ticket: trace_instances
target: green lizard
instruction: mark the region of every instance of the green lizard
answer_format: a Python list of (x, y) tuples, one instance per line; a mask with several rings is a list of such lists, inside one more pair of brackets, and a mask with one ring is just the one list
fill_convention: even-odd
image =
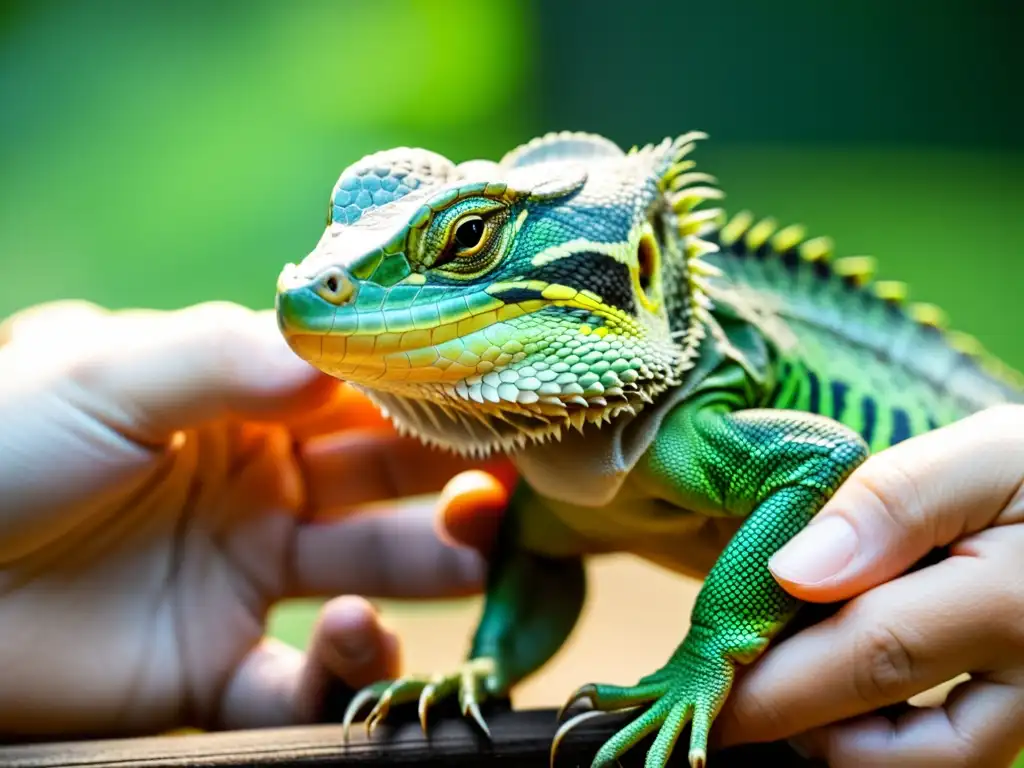
[(399, 148), (368, 156), (344, 171), (332, 192), (326, 229), (312, 254), (281, 271), (276, 298), (280, 328), (294, 351), (316, 367), (361, 389), (405, 432), (451, 450), (477, 455), (505, 451), (523, 478), (510, 502), (490, 568), (483, 612), (466, 662), (454, 672), (379, 682), (356, 695), (344, 726), (375, 699), (368, 726), (386, 716), (390, 706), (418, 700), (424, 730), (429, 707), (443, 697), (457, 696), (463, 712), (487, 730), (478, 705), (487, 696), (502, 696), (559, 650), (577, 621), (585, 593), (583, 557), (600, 552), (628, 551), (688, 574), (695, 571), (688, 547), (708, 519), (736, 531), (707, 571), (685, 638), (663, 666), (632, 685), (593, 684), (582, 687), (568, 701), (589, 700), (593, 709), (560, 727), (551, 751), (572, 725), (604, 711), (646, 707), (598, 750), (593, 766), (609, 766), (641, 739), (657, 730), (646, 765), (664, 767), (688, 721), (690, 766), (705, 766), (709, 730), (731, 687), (736, 667), (754, 661), (800, 605), (776, 584), (766, 566), (769, 557), (800, 530), (868, 454), (996, 403), (1022, 399), (1022, 379), (964, 336), (943, 330), (935, 307), (904, 304), (902, 283), (869, 283), (870, 258), (831, 259), (830, 241), (742, 213), (730, 218), (706, 202), (722, 197), (713, 178), (693, 169), (697, 132), (627, 152), (597, 134), (563, 132), (536, 138), (495, 162), (476, 160), (458, 164), (427, 150)]

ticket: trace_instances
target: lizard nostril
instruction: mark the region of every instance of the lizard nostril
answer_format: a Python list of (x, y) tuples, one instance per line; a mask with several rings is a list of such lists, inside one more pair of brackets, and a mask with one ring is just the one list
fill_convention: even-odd
[(352, 282), (342, 270), (335, 266), (326, 270), (318, 276), (314, 282), (314, 288), (317, 294), (327, 302), (337, 305), (347, 302), (354, 295), (354, 287)]

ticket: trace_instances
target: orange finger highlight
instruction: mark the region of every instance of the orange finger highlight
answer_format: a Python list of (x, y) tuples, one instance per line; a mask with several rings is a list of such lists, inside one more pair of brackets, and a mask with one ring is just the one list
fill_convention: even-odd
[(510, 494), (507, 485), (489, 472), (474, 469), (461, 472), (450, 480), (441, 492), (438, 504), (438, 515), (439, 535), (455, 544), (472, 548), (486, 554), (492, 549), (501, 519), (507, 507)]

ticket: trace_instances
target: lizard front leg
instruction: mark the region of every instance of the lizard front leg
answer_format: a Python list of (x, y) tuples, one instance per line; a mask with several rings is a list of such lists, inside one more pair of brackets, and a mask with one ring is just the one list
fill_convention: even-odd
[(366, 721), (368, 729), (386, 716), (391, 706), (418, 700), (421, 726), (426, 734), (429, 707), (443, 698), (457, 694), (463, 715), (472, 717), (485, 733), (489, 733), (478, 706), (486, 697), (506, 697), (514, 685), (546, 663), (563, 644), (578, 620), (585, 596), (585, 576), (582, 558), (578, 556), (545, 556), (531, 551), (524, 546), (524, 516), (537, 511), (526, 507), (538, 502), (528, 487), (521, 482), (505, 513), (489, 565), (483, 612), (474, 635), (466, 662), (453, 672), (430, 675), (411, 675), (392, 681), (381, 681), (362, 690), (354, 697), (344, 716), (345, 731), (361, 710), (372, 701), (377, 700)]
[[(767, 567), (768, 559), (808, 523), (843, 481), (866, 457), (869, 449), (858, 435), (835, 421), (805, 413), (779, 410), (733, 410), (728, 403), (706, 399), (679, 407), (669, 418), (643, 460), (641, 471), (661, 497), (690, 510), (746, 516), (744, 522), (711, 569), (696, 600), (687, 636), (664, 666), (632, 686), (591, 685), (582, 687), (568, 703), (587, 697), (599, 712), (649, 702), (650, 707), (606, 742), (595, 756), (593, 767), (609, 766), (649, 733), (659, 731), (646, 759), (647, 768), (664, 768), (684, 725), (692, 720), (689, 761), (694, 768), (706, 765), (708, 733), (732, 686), (736, 664), (749, 664), (762, 654), (771, 639), (794, 614), (800, 604), (776, 583)], [(597, 713), (585, 713), (563, 724), (552, 748), (575, 723)]]

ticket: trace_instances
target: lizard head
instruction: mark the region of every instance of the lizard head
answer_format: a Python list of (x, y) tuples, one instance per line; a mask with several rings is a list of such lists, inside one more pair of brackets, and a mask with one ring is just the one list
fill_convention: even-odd
[(345, 170), (331, 193), (326, 229), (313, 251), (298, 264), (287, 264), (277, 282), (278, 325), (294, 352), (317, 368), (358, 387), (389, 415), (399, 430), (456, 451), (478, 453), (514, 449), (637, 410), (679, 379), (693, 363), (708, 303), (701, 279), (711, 270), (699, 257), (711, 248), (699, 236), (714, 224), (718, 210), (696, 210), (703, 200), (719, 195), (686, 157), (702, 134), (694, 133), (626, 152), (602, 136), (561, 132), (538, 138), (510, 152), (499, 162), (476, 160), (458, 164), (428, 150), (400, 148), (369, 155)]

